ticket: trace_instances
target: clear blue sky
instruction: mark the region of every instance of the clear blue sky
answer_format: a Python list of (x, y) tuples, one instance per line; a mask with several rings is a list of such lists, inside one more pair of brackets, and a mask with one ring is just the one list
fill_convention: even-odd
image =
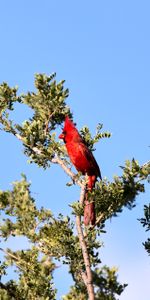
[[(99, 1), (78, 1), (59, 1), (15, 0), (11, 1), (1, 0), (0, 5), (1, 16), (0, 21), (0, 82), (6, 81), (11, 85), (19, 85), (19, 91), (24, 92), (34, 89), (34, 73), (41, 72), (49, 74), (56, 71), (58, 80), (65, 79), (66, 85), (70, 90), (70, 96), (68, 102), (74, 114), (74, 118), (79, 128), (84, 125), (88, 125), (93, 133), (98, 122), (103, 123), (106, 130), (110, 130), (113, 134), (111, 139), (100, 142), (95, 153), (96, 158), (101, 168), (102, 175), (112, 179), (113, 175), (120, 173), (119, 165), (123, 164), (126, 159), (137, 158), (141, 164), (149, 160), (150, 154), (149, 126), (150, 98), (150, 1)], [(149, 300), (150, 290), (149, 284), (150, 272), (150, 259), (141, 244), (147, 237), (137, 219), (143, 215), (143, 204), (149, 201), (149, 184), (145, 195), (137, 199), (137, 207), (132, 211), (125, 210), (123, 214), (107, 223), (107, 235), (104, 236), (105, 246), (101, 253), (103, 262), (111, 266), (115, 265), (119, 267), (119, 279), (123, 282), (128, 282), (129, 286), (119, 299), (124, 300), (134, 299), (139, 300)], [(22, 151), (22, 145), (12, 137), (1, 132), (0, 136), (1, 144), (0, 155), (1, 159), (0, 182), (2, 189), (9, 188), (11, 182), (20, 178), (20, 173), (24, 172), (32, 183), (32, 192), (39, 206), (43, 205), (52, 210), (56, 215), (60, 212), (65, 214), (71, 212), (67, 205), (78, 198), (78, 189), (64, 187), (68, 177), (56, 165), (45, 171), (34, 165), (28, 166), (27, 160)], [(60, 295), (67, 292), (67, 288), (70, 281), (65, 270), (60, 268), (56, 272), (56, 286), (59, 290), (58, 299)], [(16, 117), (22, 121), (28, 116), (21, 110)]]

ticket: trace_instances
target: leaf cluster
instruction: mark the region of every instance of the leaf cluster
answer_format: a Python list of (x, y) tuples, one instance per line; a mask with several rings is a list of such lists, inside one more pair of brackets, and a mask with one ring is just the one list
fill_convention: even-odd
[[(24, 152), (30, 158), (30, 162), (34, 162), (41, 166), (45, 168), (51, 164), (49, 163), (56, 153), (62, 152), (60, 144), (56, 140), (54, 131), (58, 125), (59, 125), (63, 122), (65, 115), (71, 116), (70, 110), (66, 103), (66, 99), (69, 94), (69, 90), (64, 88), (65, 81), (63, 80), (57, 83), (55, 79), (56, 75), (55, 73), (47, 77), (45, 74), (35, 74), (35, 82), (36, 92), (30, 92), (17, 96), (17, 88), (10, 88), (6, 83), (0, 84), (0, 117), (1, 129), (2, 129), (15, 135), (19, 134), (20, 138), (23, 143), (25, 148)], [(33, 116), (27, 120), (24, 121), (23, 124), (17, 124), (12, 121), (10, 117), (10, 111), (14, 109), (14, 103), (18, 103), (26, 105), (32, 110)]]
[(17, 181), (13, 183), (13, 187), (12, 191), (0, 191), (0, 209), (4, 212), (2, 221), (0, 225), (1, 236), (6, 239), (11, 235), (14, 236), (19, 235), (23, 235), (33, 240), (36, 239), (36, 232), (41, 223), (52, 218), (52, 213), (48, 210), (43, 209), (37, 210), (35, 203), (35, 201), (31, 195), (30, 188), (30, 183), (28, 183), (25, 176), (23, 174), (21, 182)]
[(6, 82), (3, 82), (0, 86), (0, 114), (1, 116), (6, 113), (7, 110), (10, 111), (14, 110), (14, 103), (16, 102), (20, 102), (21, 100), (18, 96), (17, 98), (17, 93), (18, 87), (16, 87), (10, 88)]
[[(124, 206), (130, 209), (134, 208), (136, 204), (136, 198), (139, 193), (143, 193), (145, 191), (143, 182), (141, 184), (141, 180), (147, 176), (148, 176), (149, 172), (142, 168), (138, 163), (138, 162), (133, 159), (132, 161), (126, 161), (125, 166), (121, 167), (123, 171), (122, 176), (115, 176), (113, 182), (110, 182), (106, 179), (98, 183), (97, 184), (94, 193), (95, 205), (96, 203), (97, 218), (102, 217), (100, 218), (103, 222), (107, 219), (113, 216), (117, 216), (117, 214), (122, 212)], [(91, 196), (91, 202), (93, 197), (93, 193), (89, 195), (89, 199)]]
[[(146, 231), (150, 231), (150, 204), (148, 205), (144, 205), (144, 218), (139, 219), (141, 223), (143, 226), (144, 227), (146, 228)], [(145, 248), (145, 249), (148, 253), (150, 256), (150, 238), (148, 238), (147, 241), (146, 240), (143, 244)]]
[(91, 151), (95, 151), (94, 144), (95, 146), (95, 143), (99, 142), (100, 139), (105, 138), (109, 138), (111, 137), (111, 133), (109, 132), (101, 132), (102, 128), (103, 128), (103, 124), (101, 124), (99, 123), (96, 128), (96, 132), (93, 138), (92, 137), (92, 136), (88, 127), (86, 126), (83, 127), (80, 131), (80, 133), (84, 141), (87, 146)]
[(7, 284), (2, 284), (0, 294), (2, 298), (0, 299), (15, 299), (21, 300), (30, 299), (32, 300), (37, 299), (46, 300), (55, 299), (55, 291), (53, 287), (52, 276), (52, 272), (54, 269), (54, 265), (49, 257), (42, 256), (41, 260), (39, 257), (39, 252), (36, 247), (32, 247), (30, 250), (22, 251), (24, 250), (13, 252), (9, 249), (7, 249), (6, 256), (7, 266), (16, 264), (17, 270), (19, 277), (17, 282), (12, 280), (7, 282)]
[[(118, 299), (116, 297), (121, 295), (121, 294), (124, 290), (126, 288), (127, 284), (120, 284), (117, 279), (117, 273), (116, 275), (117, 269), (115, 268), (109, 268), (106, 266), (101, 267), (103, 268), (96, 268), (93, 272), (93, 280), (96, 292), (95, 295), (95, 299), (98, 300), (100, 299), (105, 300), (114, 300)], [(76, 284), (76, 285), (71, 287), (69, 293), (65, 296), (63, 296), (63, 300), (70, 300), (74, 299), (81, 300), (87, 300), (88, 296), (84, 286), (80, 286), (80, 287)]]

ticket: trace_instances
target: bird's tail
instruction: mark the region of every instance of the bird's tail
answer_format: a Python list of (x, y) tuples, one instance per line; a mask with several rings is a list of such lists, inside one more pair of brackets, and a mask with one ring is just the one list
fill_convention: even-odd
[(95, 203), (93, 202), (89, 202), (89, 200), (87, 198), (87, 193), (86, 195), (85, 199), (86, 197), (84, 204), (85, 204), (84, 209), (84, 225), (87, 226), (90, 224), (93, 225), (95, 225), (96, 220), (95, 207)]
[[(88, 193), (86, 193), (85, 198), (84, 205), (85, 203), (84, 210), (84, 222), (85, 226), (86, 226), (90, 225), (88, 224), (95, 225), (96, 219), (95, 208), (95, 204), (93, 200), (93, 202), (89, 202), (88, 197)], [(95, 175), (91, 175), (93, 176), (88, 176), (88, 190), (91, 191), (92, 191), (95, 185), (96, 179), (97, 179)]]

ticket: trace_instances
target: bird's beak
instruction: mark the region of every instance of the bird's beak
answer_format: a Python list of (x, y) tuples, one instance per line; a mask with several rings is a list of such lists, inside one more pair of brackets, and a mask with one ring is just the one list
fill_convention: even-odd
[(64, 134), (62, 132), (59, 136), (59, 139), (64, 139)]

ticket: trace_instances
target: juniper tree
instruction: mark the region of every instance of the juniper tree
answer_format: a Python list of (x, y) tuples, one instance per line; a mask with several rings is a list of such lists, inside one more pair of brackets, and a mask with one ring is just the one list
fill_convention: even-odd
[[(144, 192), (144, 181), (150, 172), (150, 163), (140, 166), (136, 160), (128, 161), (122, 167), (122, 175), (114, 177), (112, 182), (106, 179), (96, 183), (94, 191), (88, 193), (89, 200), (95, 198), (96, 214), (96, 226), (85, 227), (82, 220), (86, 183), (86, 178), (81, 173), (76, 174), (72, 172), (65, 147), (58, 139), (55, 131), (63, 122), (66, 115), (72, 116), (70, 108), (67, 103), (69, 92), (64, 86), (64, 81), (56, 83), (56, 73), (49, 76), (42, 74), (36, 74), (35, 79), (36, 91), (19, 95), (16, 87), (10, 88), (7, 83), (0, 84), (0, 118), (1, 130), (10, 133), (23, 144), (25, 154), (30, 162), (36, 164), (44, 169), (48, 168), (53, 164), (58, 164), (66, 173), (71, 181), (68, 185), (77, 184), (80, 188), (79, 201), (71, 203), (73, 216), (63, 216), (61, 210), (59, 215), (55, 218), (50, 209), (37, 208), (36, 201), (31, 195), (30, 186), (24, 174), (21, 180), (13, 183), (13, 189), (0, 192), (0, 206), (2, 219), (0, 229), (3, 245), (11, 236), (26, 237), (29, 242), (29, 248), (13, 251), (4, 246), (1, 250), (3, 257), (0, 268), (1, 272), (0, 293), (1, 299), (56, 299), (56, 291), (53, 279), (53, 275), (58, 261), (69, 266), (69, 272), (73, 278), (74, 284), (63, 300), (75, 299), (79, 300), (90, 299), (115, 300), (123, 291), (126, 285), (118, 282), (116, 268), (111, 268), (102, 265), (99, 254), (99, 250), (102, 246), (101, 233), (105, 233), (105, 224), (108, 219), (116, 216), (123, 211), (124, 206), (130, 209), (135, 208), (135, 199), (138, 194)], [(101, 138), (107, 138), (111, 136), (109, 132), (102, 132), (102, 125), (98, 124), (94, 138), (87, 127), (83, 127), (80, 132), (85, 142), (93, 152), (96, 144)], [(32, 117), (20, 124), (11, 119), (11, 110), (15, 112), (16, 104), (29, 106), (32, 111)], [(14, 266), (18, 274), (18, 280), (3, 280), (10, 266)]]

